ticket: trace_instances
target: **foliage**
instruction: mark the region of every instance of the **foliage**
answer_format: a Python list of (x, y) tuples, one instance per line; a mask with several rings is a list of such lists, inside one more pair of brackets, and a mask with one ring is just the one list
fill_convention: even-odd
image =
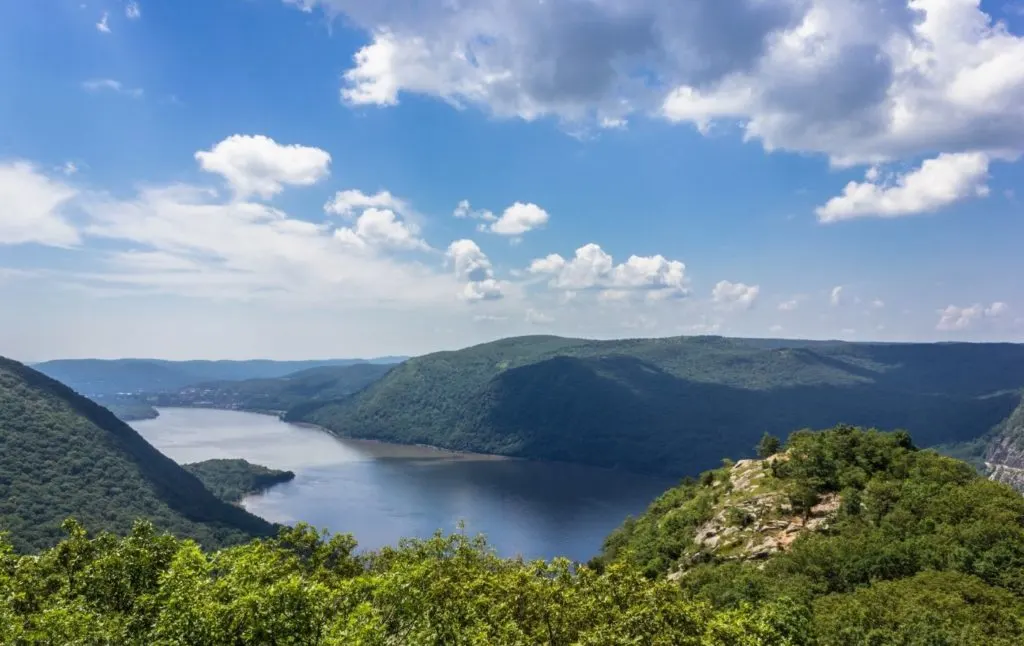
[(739, 644), (804, 644), (809, 611), (786, 599), (735, 610), (714, 611), (708, 604), (688, 598), (677, 585), (647, 580), (627, 566), (614, 566), (601, 573), (585, 568), (574, 569), (566, 560), (526, 562), (496, 558), (483, 541), (458, 534), (404, 542), (398, 547), (364, 555), (354, 553), (355, 542), (347, 535), (328, 538), (305, 526), (285, 530), (276, 538), (205, 554), (193, 542), (157, 534), (151, 525), (141, 521), (125, 539), (105, 534), (90, 540), (78, 524), (68, 522), (69, 538), (37, 557), (17, 557), (0, 547), (0, 619), (0, 643), (11, 644), (237, 645), (258, 644), (385, 645), (389, 644), (486, 645), (494, 644), (720, 646)]
[(757, 451), (758, 457), (762, 458), (766, 458), (776, 454), (782, 447), (782, 443), (779, 438), (766, 432), (762, 437), (758, 444)]
[(317, 404), (345, 397), (364, 388), (384, 376), (393, 366), (386, 364), (357, 363), (353, 365), (316, 367), (278, 378), (210, 382), (184, 388), (177, 392), (152, 396), (151, 400), (159, 406), (202, 406), (279, 413), (301, 404)]
[(148, 403), (138, 398), (129, 396), (100, 396), (92, 399), (109, 410), (121, 420), (126, 422), (153, 419), (159, 416), (158, 411)]
[(291, 481), (295, 476), (294, 472), (271, 469), (260, 465), (252, 464), (242, 459), (212, 459), (201, 462), (183, 465), (184, 469), (197, 477), (209, 491), (225, 502), (236, 503), (249, 495), (261, 492), (277, 484)]
[(708, 337), (595, 341), (547, 337), (524, 337), (498, 341), (453, 352), (442, 352), (409, 360), (354, 396), (324, 403), (310, 402), (289, 410), (285, 419), (315, 423), (340, 435), (540, 459), (577, 462), (651, 473), (694, 474), (716, 464), (721, 455), (749, 456), (762, 432), (784, 434), (795, 428), (823, 428), (842, 423), (912, 431), (923, 446), (969, 440), (980, 436), (1007, 417), (1020, 400), (1012, 390), (1024, 386), (1024, 346), (986, 344), (866, 344), (765, 341)]
[(94, 528), (126, 533), (136, 518), (149, 518), (160, 529), (195, 538), (212, 547), (241, 541), (253, 535), (266, 535), (274, 531), (271, 525), (239, 508), (218, 500), (194, 477), (151, 446), (132, 429), (107, 410), (41, 374), (15, 362), (0, 357), (0, 531), (9, 531), (11, 543), (21, 551), (37, 550), (55, 543), (61, 536), (60, 523), (72, 514)]
[(811, 505), (823, 495), (839, 493), (843, 502), (827, 530), (804, 534), (787, 550), (760, 562), (729, 559), (728, 555), (704, 554), (702, 559), (680, 561), (693, 544), (695, 529), (716, 513), (723, 488), (688, 483), (664, 493), (640, 518), (630, 520), (608, 538), (602, 556), (592, 563), (597, 569), (612, 563), (634, 563), (654, 579), (681, 568), (680, 584), (686, 592), (722, 610), (761, 604), (785, 596), (812, 608), (812, 635), (822, 644), (1015, 644), (1024, 638), (1024, 498), (1008, 487), (982, 478), (968, 464), (916, 448), (905, 433), (883, 433), (842, 426), (823, 432), (800, 431), (790, 436), (785, 454), (764, 467), (772, 472), (768, 487), (801, 498), (803, 505)]

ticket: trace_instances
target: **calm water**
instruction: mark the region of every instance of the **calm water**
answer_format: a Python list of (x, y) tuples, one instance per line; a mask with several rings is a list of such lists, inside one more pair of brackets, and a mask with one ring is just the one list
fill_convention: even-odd
[(501, 555), (549, 558), (560, 555), (583, 561), (597, 553), (604, 537), (629, 515), (642, 512), (650, 501), (674, 482), (593, 468), (450, 453), (424, 448), (335, 438), (319, 430), (284, 423), (274, 417), (229, 411), (163, 408), (159, 418), (131, 424), (152, 444), (179, 464), (215, 458), (243, 458), (253, 463), (296, 472), (296, 479), (243, 501), (248, 511), (272, 521), (286, 523), (304, 521), (333, 532), (351, 532), (365, 549), (396, 543), (400, 537), (427, 537), (438, 529), (453, 531), (461, 518), (470, 533), (483, 532)]

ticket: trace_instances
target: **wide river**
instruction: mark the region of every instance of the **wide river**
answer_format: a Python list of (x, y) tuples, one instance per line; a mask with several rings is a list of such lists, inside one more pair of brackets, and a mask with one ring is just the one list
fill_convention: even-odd
[(256, 464), (296, 472), (296, 479), (242, 501), (247, 510), (270, 521), (288, 523), (303, 521), (336, 533), (353, 533), (362, 548), (372, 549), (395, 544), (401, 537), (428, 537), (437, 530), (454, 531), (461, 519), (470, 534), (483, 533), (500, 555), (548, 559), (559, 555), (583, 562), (597, 553), (605, 536), (630, 515), (641, 513), (651, 500), (674, 483), (670, 480), (574, 465), (517, 460), (445, 452), (427, 448), (336, 438), (322, 431), (283, 422), (271, 416), (221, 410), (165, 408), (157, 419), (133, 422), (132, 426), (160, 451), (181, 464), (216, 458), (242, 458)]

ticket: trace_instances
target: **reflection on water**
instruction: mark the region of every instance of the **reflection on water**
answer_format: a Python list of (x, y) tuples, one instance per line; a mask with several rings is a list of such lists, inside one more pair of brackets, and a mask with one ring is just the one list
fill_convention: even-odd
[(271, 521), (286, 523), (302, 521), (337, 532), (351, 532), (362, 547), (371, 549), (395, 543), (402, 537), (427, 537), (437, 530), (453, 531), (461, 519), (470, 533), (483, 532), (500, 555), (546, 558), (562, 556), (584, 561), (598, 552), (602, 539), (629, 515), (640, 513), (657, 494), (672, 485), (672, 481), (580, 466), (505, 459), (383, 443), (338, 439), (320, 430), (284, 423), (273, 417), (239, 412), (197, 409), (162, 409), (158, 419), (132, 423), (149, 442), (180, 464), (214, 458), (240, 458), (270, 467), (295, 471), (297, 478), (243, 502), (248, 510)]

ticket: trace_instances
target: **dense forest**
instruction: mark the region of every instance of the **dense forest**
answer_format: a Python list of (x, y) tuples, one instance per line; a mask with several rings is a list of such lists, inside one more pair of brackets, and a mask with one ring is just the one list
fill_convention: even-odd
[[(639, 518), (629, 520), (607, 539), (603, 553), (590, 564), (599, 570), (614, 564), (629, 564), (653, 579), (672, 579), (693, 599), (705, 602), (718, 611), (755, 608), (778, 599), (789, 599), (809, 609), (811, 633), (820, 644), (1009, 644), (1024, 641), (1024, 498), (1007, 486), (984, 479), (968, 464), (915, 447), (907, 433), (884, 433), (839, 427), (822, 433), (803, 431), (791, 435), (784, 451), (761, 461), (724, 465), (665, 493)], [(770, 441), (763, 453), (775, 453)]]
[(1024, 346), (1008, 344), (856, 344), (837, 342), (792, 342), (711, 337), (594, 341), (548, 337), (522, 337), (411, 359), (352, 397), (295, 406), (284, 418), (313, 423), (345, 436), (434, 445), (447, 448), (681, 475), (697, 473), (716, 464), (722, 455), (746, 456), (763, 431), (782, 435), (795, 428), (824, 428), (840, 423), (910, 430), (922, 445), (956, 444), (982, 437), (1020, 405), (1024, 376)]
[(128, 532), (136, 519), (147, 518), (160, 530), (198, 539), (203, 545), (214, 547), (241, 542), (252, 537), (274, 534), (274, 526), (214, 497), (199, 480), (148, 444), (141, 436), (107, 410), (52, 379), (11, 360), (0, 358), (0, 530), (9, 532), (8, 540), (19, 550), (35, 550), (54, 545), (62, 536), (61, 523), (72, 515), (94, 530), (109, 530), (120, 533)]
[(358, 391), (384, 376), (393, 366), (388, 364), (357, 363), (343, 366), (321, 366), (289, 374), (283, 377), (202, 383), (184, 388), (176, 392), (153, 395), (148, 399), (158, 406), (200, 406), (280, 413), (299, 405), (306, 405), (338, 399)]
[(296, 476), (293, 472), (273, 469), (259, 465), (252, 464), (242, 459), (213, 459), (195, 463), (182, 465), (184, 469), (197, 477), (209, 491), (222, 500), (231, 503), (237, 503), (247, 496), (261, 492), (277, 484), (291, 481)]

